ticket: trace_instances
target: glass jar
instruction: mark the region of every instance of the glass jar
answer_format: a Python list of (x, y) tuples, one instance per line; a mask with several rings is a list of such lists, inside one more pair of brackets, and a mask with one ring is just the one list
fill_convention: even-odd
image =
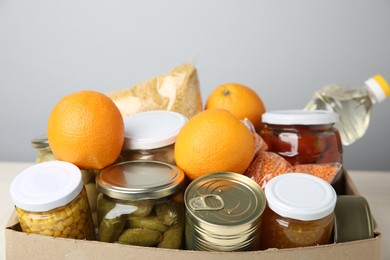
[[(85, 190), (86, 190), (89, 203), (92, 214), (93, 221), (95, 226), (97, 226), (97, 216), (96, 205), (97, 193), (95, 181), (95, 178), (98, 172), (98, 170), (81, 169), (82, 179), (85, 186)], [(57, 160), (50, 147), (47, 136), (46, 134), (35, 137), (35, 138), (31, 140), (32, 146), (37, 150), (38, 154), (36, 161), (36, 163), (40, 163), (48, 161), (53, 161)]]
[(138, 160), (120, 163), (102, 170), (97, 176), (96, 181), (99, 192), (97, 203), (98, 213), (98, 233), (99, 241), (105, 242), (154, 247), (177, 249), (182, 247), (184, 224), (184, 216), (183, 189), (184, 174), (180, 169), (175, 166), (165, 163), (156, 161)]
[(123, 149), (121, 155), (121, 160), (125, 161), (138, 160), (140, 159), (160, 161), (175, 165), (174, 154), (174, 145), (177, 135), (182, 127), (187, 122), (187, 118), (183, 115), (173, 111), (155, 110), (135, 114), (124, 119), (125, 127), (125, 137)]
[(47, 161), (51, 161), (56, 160), (55, 156), (53, 154), (49, 145), (47, 135), (45, 134), (46, 135), (41, 135), (36, 137), (31, 140), (32, 147), (38, 152), (38, 157), (37, 155), (36, 163), (39, 163)]
[(334, 222), (334, 211), (337, 197), (335, 192), (331, 185), (319, 178), (309, 174), (299, 173), (290, 173), (273, 177), (265, 187), (265, 193), (267, 201), (267, 207), (264, 213), (261, 236), (262, 238), (261, 249), (274, 248), (288, 248), (321, 245), (330, 243)]
[(27, 233), (32, 233), (50, 236), (78, 239), (86, 239), (91, 240), (95, 239), (95, 233), (90, 209), (86, 192), (83, 184), (80, 170), (74, 165), (70, 163), (61, 161), (51, 161), (49, 162), (42, 162), (24, 170), (12, 181), (10, 191), (22, 230)]
[[(280, 110), (267, 112), (262, 115), (263, 126), (260, 135), (266, 143), (270, 152), (274, 152), (281, 156), (294, 166), (300, 164), (336, 163), (342, 163), (342, 156), (343, 150), (339, 132), (334, 126), (338, 119), (337, 114), (329, 111)], [(332, 183), (337, 191), (341, 194), (343, 189), (342, 168), (335, 177)]]

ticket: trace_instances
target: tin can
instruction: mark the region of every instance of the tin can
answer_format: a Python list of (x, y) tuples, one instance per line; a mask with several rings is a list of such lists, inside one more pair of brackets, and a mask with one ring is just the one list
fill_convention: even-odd
[(264, 192), (257, 183), (245, 176), (237, 173), (227, 172), (218, 172), (204, 175), (191, 182), (187, 188), (184, 195), (184, 200), (186, 208), (186, 225), (185, 229), (186, 249), (191, 250), (214, 251), (238, 251), (257, 250), (260, 242), (260, 231), (262, 216), (266, 203)]
[(97, 201), (98, 223), (99, 228), (98, 233), (99, 241), (113, 243), (118, 243), (132, 245), (164, 248), (177, 249), (181, 248), (182, 244), (184, 229), (184, 208), (182, 187), (184, 179), (184, 173), (177, 167), (163, 162), (142, 160), (124, 162), (104, 169), (98, 174), (96, 181), (99, 193)]
[(368, 202), (365, 197), (357, 195), (338, 195), (335, 211), (334, 239), (334, 243), (339, 243), (366, 239), (373, 238), (375, 234), (374, 231), (374, 222)]

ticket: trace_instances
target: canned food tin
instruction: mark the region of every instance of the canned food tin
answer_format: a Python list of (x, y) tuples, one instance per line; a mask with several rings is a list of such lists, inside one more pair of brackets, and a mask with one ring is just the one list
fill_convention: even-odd
[(262, 215), (266, 204), (265, 195), (259, 185), (249, 178), (240, 174), (229, 172), (218, 172), (208, 174), (198, 178), (189, 184), (185, 192), (184, 198), (186, 209), (186, 225), (185, 229), (186, 249), (192, 250), (213, 251), (236, 251), (257, 250), (260, 242), (260, 230)]
[(371, 213), (369, 205), (367, 201), (363, 196), (353, 195), (342, 195), (338, 196), (335, 210), (334, 242), (336, 243), (347, 242), (357, 240), (368, 239), (374, 237), (374, 222)]

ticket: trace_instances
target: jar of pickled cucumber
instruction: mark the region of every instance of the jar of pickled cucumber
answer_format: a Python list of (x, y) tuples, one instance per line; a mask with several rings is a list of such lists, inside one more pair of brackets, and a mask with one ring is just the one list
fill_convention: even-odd
[(267, 201), (267, 206), (263, 216), (263, 220), (261, 234), (261, 249), (276, 248), (288, 248), (309, 246), (322, 245), (332, 242), (331, 236), (333, 229), (335, 218), (334, 210), (337, 198), (336, 193), (331, 185), (320, 178), (309, 174), (299, 173), (290, 173), (277, 176), (271, 179), (267, 184), (265, 188), (265, 193)]
[(182, 127), (187, 122), (187, 118), (183, 115), (177, 112), (161, 110), (155, 110), (153, 111), (141, 112), (125, 118), (124, 120), (125, 126), (125, 137), (123, 149), (120, 158), (122, 161), (137, 160), (143, 159), (161, 161), (175, 165), (174, 156), (174, 145), (177, 135)]
[(134, 160), (120, 163), (102, 170), (97, 176), (96, 181), (99, 193), (97, 202), (98, 222), (98, 235), (99, 241), (113, 243), (113, 242), (130, 245), (144, 246), (177, 249), (182, 248), (183, 243), (184, 217), (183, 187), (184, 173), (177, 167), (163, 162), (143, 160)]
[(10, 188), (11, 197), (14, 203), (22, 231), (28, 233), (40, 234), (49, 236), (91, 240), (95, 239), (95, 232), (87, 196), (83, 183), (79, 168), (70, 163), (62, 161), (51, 161), (36, 164), (26, 169), (16, 176), (12, 182)]

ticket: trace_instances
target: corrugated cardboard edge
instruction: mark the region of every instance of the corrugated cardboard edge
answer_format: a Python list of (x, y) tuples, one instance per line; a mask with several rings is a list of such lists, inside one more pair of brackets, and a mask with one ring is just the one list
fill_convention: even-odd
[[(115, 259), (158, 259), (165, 260), (184, 259), (188, 260), (197, 259), (209, 260), (220, 259), (226, 260), (249, 259), (274, 260), (317, 259), (339, 259), (352, 260), (381, 259), (381, 235), (376, 225), (376, 236), (371, 239), (321, 246), (276, 250), (278, 249), (272, 249), (264, 251), (238, 252), (209, 252), (182, 250), (161, 249), (113, 244), (94, 241), (77, 240), (51, 237), (24, 233), (17, 230), (18, 224), (16, 214), (14, 211), (9, 220), (5, 231), (6, 249), (6, 255), (7, 259)], [(349, 175), (346, 172), (346, 194), (359, 194)]]

